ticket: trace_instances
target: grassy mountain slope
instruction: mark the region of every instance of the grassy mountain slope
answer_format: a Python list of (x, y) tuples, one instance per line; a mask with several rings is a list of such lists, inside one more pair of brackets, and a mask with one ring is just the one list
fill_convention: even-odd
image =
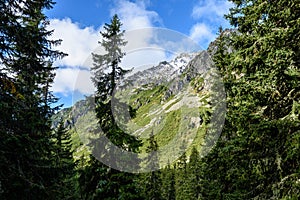
[[(149, 135), (153, 132), (159, 147), (160, 159), (166, 162), (174, 157), (173, 153), (183, 148), (187, 148), (188, 155), (194, 145), (200, 152), (205, 135), (207, 127), (203, 119), (211, 107), (209, 103), (210, 93), (210, 82), (206, 80), (206, 73), (211, 64), (205, 52), (199, 52), (188, 64), (185, 59), (185, 66), (180, 72), (176, 71), (172, 72), (172, 66), (166, 62), (161, 63), (157, 69), (148, 71), (146, 75), (152, 78), (158, 79), (160, 77), (153, 77), (158, 73), (154, 70), (164, 70), (167, 68), (162, 65), (168, 65), (168, 73), (172, 75), (163, 81), (139, 81), (138, 84), (128, 84), (128, 86), (118, 90), (115, 97), (129, 105), (135, 111), (130, 120), (122, 120), (122, 116), (116, 115), (116, 119), (126, 132), (142, 139), (143, 145), (140, 152), (145, 153), (148, 142)], [(75, 153), (75, 158), (88, 155), (89, 149), (86, 145), (89, 141), (89, 137), (93, 137), (93, 131), (97, 125), (97, 121), (93, 107), (93, 97), (89, 97), (78, 102), (72, 107), (61, 110), (55, 117), (53, 124), (56, 125), (59, 119), (63, 119), (72, 136)], [(139, 72), (139, 76), (143, 77), (143, 73)]]

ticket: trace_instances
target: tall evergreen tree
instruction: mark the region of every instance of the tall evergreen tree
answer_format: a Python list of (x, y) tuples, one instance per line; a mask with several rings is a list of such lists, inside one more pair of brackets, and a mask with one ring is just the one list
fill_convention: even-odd
[(158, 145), (156, 141), (152, 130), (152, 133), (148, 139), (149, 145), (146, 150), (148, 154), (146, 158), (146, 169), (150, 171), (150, 172), (144, 174), (143, 177), (143, 184), (142, 182), (144, 193), (144, 198), (150, 200), (158, 200), (162, 199), (162, 193), (161, 186), (162, 188), (161, 171), (159, 170), (159, 166), (158, 149)]
[(188, 184), (187, 165), (187, 157), (185, 152), (183, 152), (183, 153), (179, 158), (177, 161), (176, 165), (175, 182), (176, 200), (182, 200), (187, 199), (189, 198), (188, 189), (189, 185)]
[(195, 147), (193, 147), (192, 150), (189, 160), (189, 161), (187, 164), (187, 178), (188, 190), (187, 192), (190, 200), (195, 199), (195, 200), (199, 199), (200, 195), (200, 173), (201, 175), (200, 166), (200, 158), (199, 153)]
[(162, 199), (169, 200), (175, 200), (175, 169), (170, 167), (172, 166), (170, 164), (162, 170)]
[(73, 199), (78, 198), (78, 192), (74, 190), (76, 190), (77, 181), (75, 176), (75, 172), (76, 163), (74, 160), (73, 155), (71, 135), (68, 131), (64, 126), (65, 125), (63, 120), (61, 120), (57, 128), (54, 132), (53, 141), (54, 145), (53, 146), (53, 153), (52, 157), (54, 162), (53, 165), (57, 176), (59, 177), (54, 186), (54, 188), (61, 190), (56, 197), (58, 199)]
[(52, 138), (51, 121), (50, 119), (55, 109), (51, 108), (51, 103), (56, 101), (50, 90), (51, 83), (53, 82), (55, 68), (51, 66), (54, 60), (63, 56), (60, 52), (52, 50), (53, 46), (58, 45), (60, 41), (52, 41), (48, 39), (52, 32), (46, 30), (48, 22), (42, 10), (52, 8), (53, 4), (51, 0), (34, 1), (32, 0), (5, 0), (0, 2), (0, 46), (1, 50), (0, 57), (0, 63), (1, 67), (0, 76), (0, 84), (1, 88), (0, 103), (1, 114), (0, 121), (0, 148), (1, 150), (0, 179), (2, 190), (2, 197), (5, 199), (39, 199), (43, 198), (54, 199), (57, 191), (53, 191), (52, 187), (56, 182), (58, 177), (53, 176), (54, 172), (51, 156), (52, 144), (51, 142)]
[[(101, 31), (102, 40), (99, 44), (105, 49), (106, 53), (102, 55), (97, 54), (93, 54), (94, 66), (92, 69), (94, 75), (92, 79), (97, 89), (95, 96), (96, 109), (96, 113), (102, 133), (96, 133), (101, 135), (103, 133), (112, 143), (118, 147), (127, 151), (137, 152), (141, 142), (134, 137), (124, 132), (117, 124), (113, 115), (112, 106), (112, 101), (118, 101), (113, 95), (118, 83), (128, 70), (122, 69), (120, 65), (121, 60), (124, 55), (121, 48), (126, 45), (127, 42), (123, 39), (124, 33), (121, 29), (122, 24), (117, 15), (114, 15), (110, 24), (105, 24), (103, 33)], [(98, 176), (103, 177), (102, 180), (96, 180), (92, 189), (95, 190), (94, 194), (94, 198), (109, 199), (132, 199), (139, 198), (135, 186), (135, 181), (136, 175), (119, 171), (113, 168), (108, 167), (101, 163), (94, 160), (94, 161), (88, 170), (94, 173), (104, 173)], [(91, 143), (93, 150), (93, 155), (100, 155), (109, 161), (113, 167), (120, 167), (120, 165), (115, 158), (114, 148), (103, 143), (100, 136), (100, 139), (94, 139)], [(90, 169), (93, 169), (97, 171), (91, 171)], [(105, 152), (101, 151), (105, 148)]]
[[(300, 5), (298, 0), (286, 1), (288, 0), (270, 1), (266, 0), (252, 1), (248, 0), (244, 1), (232, 0), (234, 5), (227, 17), (232, 25), (237, 28), (237, 32), (222, 32), (218, 42), (219, 46), (214, 58), (215, 62), (224, 78), (227, 96), (228, 108), (224, 130), (217, 146), (206, 159), (207, 163), (204, 174), (211, 174), (207, 178), (210, 183), (219, 182), (220, 186), (215, 189), (215, 193), (221, 198), (238, 199), (248, 199), (252, 198), (263, 199), (299, 198), (300, 192), (297, 181), (300, 177), (299, 170), (299, 145), (295, 145), (299, 140), (300, 129), (299, 112), (300, 93), (299, 86), (299, 46), (300, 31), (298, 22)], [(231, 51), (225, 48), (228, 43), (231, 47)], [(204, 193), (209, 197), (213, 194)]]

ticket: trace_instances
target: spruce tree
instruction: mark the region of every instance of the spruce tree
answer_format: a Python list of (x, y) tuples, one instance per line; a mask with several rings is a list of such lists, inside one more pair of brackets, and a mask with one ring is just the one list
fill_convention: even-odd
[[(100, 44), (105, 49), (105, 55), (93, 54), (94, 65), (92, 69), (93, 75), (92, 79), (96, 87), (95, 101), (96, 107), (96, 114), (102, 133), (96, 132), (96, 135), (100, 136), (100, 139), (93, 139), (91, 143), (92, 149), (94, 155), (100, 155), (107, 159), (111, 165), (117, 168), (121, 166), (120, 165), (115, 158), (114, 148), (112, 148), (107, 144), (103, 144), (103, 140), (101, 140), (101, 134), (103, 134), (116, 146), (127, 151), (137, 152), (141, 142), (134, 137), (124, 132), (117, 124), (113, 115), (112, 108), (112, 101), (118, 101), (114, 96), (114, 92), (119, 82), (128, 70), (124, 70), (120, 65), (121, 60), (125, 54), (122, 51), (122, 47), (128, 43), (124, 39), (124, 33), (121, 29), (122, 24), (117, 15), (114, 15), (110, 24), (105, 24), (103, 32), (100, 32), (102, 37)], [(136, 175), (119, 171), (94, 160), (88, 168), (87, 170), (94, 174), (95, 173), (103, 173), (96, 176), (103, 178), (95, 180), (95, 184), (91, 187), (93, 195), (93, 198), (110, 199), (133, 199), (138, 198), (135, 182)], [(104, 153), (100, 150), (106, 149)]]
[[(234, 176), (239, 177), (240, 175), (238, 170), (236, 170), (236, 163), (231, 158), (235, 155), (230, 151), (234, 148), (235, 144), (231, 139), (232, 139), (237, 131), (236, 126), (237, 121), (230, 121), (229, 115), (231, 114), (232, 110), (228, 108), (234, 103), (228, 97), (233, 94), (231, 88), (234, 83), (233, 75), (235, 74), (228, 71), (231, 70), (230, 60), (230, 52), (232, 52), (232, 48), (230, 38), (236, 31), (228, 29), (224, 30), (223, 31), (222, 26), (219, 30), (219, 36), (210, 46), (209, 51), (213, 58), (216, 68), (220, 71), (223, 78), (224, 84), (226, 90), (227, 96), (227, 115), (224, 128), (216, 145), (208, 155), (201, 159), (199, 166), (201, 171), (200, 176), (200, 188), (201, 192), (200, 196), (205, 199), (210, 199), (214, 198), (219, 199), (223, 199), (225, 193), (232, 193), (232, 191), (228, 191), (230, 186), (236, 181), (234, 177), (223, 172), (227, 170), (234, 169)], [(230, 198), (235, 198), (235, 196), (231, 194)], [(224, 67), (227, 71), (225, 72), (222, 70)]]
[(162, 199), (162, 192), (161, 188), (162, 184), (161, 175), (161, 171), (156, 169), (159, 169), (159, 164), (158, 149), (158, 145), (156, 141), (152, 130), (152, 133), (148, 139), (149, 145), (146, 150), (148, 154), (147, 158), (146, 159), (146, 169), (150, 171), (150, 172), (144, 174), (143, 177), (143, 184), (142, 182), (143, 187), (144, 199), (153, 200), (157, 200)]
[(52, 8), (53, 4), (51, 0), (34, 1), (32, 0), (20, 0), (14, 1), (8, 0), (0, 1), (0, 46), (1, 50), (0, 57), (0, 61), (1, 69), (0, 74), (1, 84), (0, 107), (1, 111), (0, 124), (0, 147), (1, 151), (0, 178), (3, 199), (39, 199), (43, 198), (54, 199), (59, 190), (53, 190), (53, 186), (59, 178), (55, 174), (51, 154), (53, 148), (52, 143), (51, 117), (55, 110), (50, 105), (56, 101), (49, 89), (53, 81), (55, 68), (51, 65), (54, 60), (63, 56), (60, 52), (52, 50), (53, 46), (58, 45), (60, 41), (52, 41), (48, 39), (52, 32), (46, 30), (48, 22), (42, 10)]
[(200, 166), (200, 158), (199, 153), (195, 147), (193, 147), (192, 150), (189, 160), (189, 161), (187, 164), (187, 174), (188, 190), (187, 192), (189, 196), (189, 199), (193, 199), (197, 200), (200, 196), (200, 173), (201, 175)]
[(162, 199), (169, 200), (175, 200), (175, 168), (172, 168), (170, 164), (168, 164), (162, 171), (162, 191)]
[(187, 157), (185, 152), (183, 152), (183, 153), (179, 158), (177, 161), (176, 165), (175, 182), (176, 200), (181, 200), (188, 199), (189, 195), (187, 192), (188, 190), (189, 185), (188, 184), (187, 165)]
[(76, 189), (77, 181), (75, 175), (76, 175), (75, 171), (76, 163), (74, 160), (73, 155), (71, 135), (69, 131), (63, 126), (65, 125), (63, 120), (61, 120), (57, 128), (54, 132), (53, 141), (54, 145), (53, 146), (53, 154), (52, 156), (54, 164), (53, 162), (56, 174), (59, 178), (56, 182), (54, 186), (55, 188), (59, 188), (61, 192), (55, 198), (62, 199), (71, 199), (78, 198), (78, 193), (74, 190)]
[[(220, 198), (239, 199), (248, 199), (252, 198), (263, 199), (299, 198), (300, 192), (297, 182), (299, 178), (299, 146), (295, 145), (299, 140), (299, 103), (300, 99), (299, 80), (299, 22), (299, 1), (295, 0), (289, 1), (285, 0), (273, 1), (264, 0), (256, 1), (233, 1), (234, 5), (227, 17), (232, 25), (238, 30), (230, 33), (222, 32), (219, 42), (218, 50), (214, 57), (214, 61), (222, 74), (227, 95), (228, 109), (225, 126), (218, 144), (206, 159), (207, 163), (204, 174), (208, 172), (211, 176), (207, 176), (207, 184), (216, 182), (220, 183), (219, 189), (215, 189), (215, 194), (219, 194)], [(231, 45), (231, 51), (225, 48), (221, 43)], [(213, 196), (206, 191), (204, 195)]]

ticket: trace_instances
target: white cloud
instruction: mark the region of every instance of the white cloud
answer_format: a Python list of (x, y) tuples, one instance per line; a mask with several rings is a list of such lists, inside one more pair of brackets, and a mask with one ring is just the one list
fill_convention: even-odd
[(127, 46), (124, 49), (127, 54), (124, 58), (122, 64), (124, 67), (129, 68), (133, 67), (137, 68), (145, 65), (150, 66), (158, 63), (163, 60), (166, 60), (166, 56), (165, 52), (151, 41), (154, 36), (155, 32), (151, 27), (154, 27), (156, 23), (161, 24), (161, 20), (157, 12), (147, 10), (147, 6), (151, 3), (150, 0), (138, 0), (135, 2), (131, 2), (127, 0), (117, 0), (116, 3), (117, 7), (111, 10), (111, 15), (118, 14), (122, 23), (123, 23), (123, 27), (126, 31), (125, 38), (128, 42)]
[[(61, 60), (54, 62), (55, 66), (64, 66), (56, 71), (56, 76), (52, 90), (56, 93), (60, 93), (66, 96), (71, 94), (76, 90), (83, 94), (89, 94), (93, 93), (93, 84), (91, 83), (89, 70), (92, 64), (91, 57), (91, 53), (100, 48), (98, 42), (100, 40), (100, 36), (99, 32), (101, 28), (88, 27), (82, 28), (76, 23), (72, 22), (69, 18), (64, 19), (51, 19), (48, 30), (54, 30), (53, 34), (50, 39), (62, 39), (62, 44), (55, 49), (65, 52), (69, 55)], [(146, 7), (149, 3), (149, 1), (138, 1), (135, 3), (125, 0), (118, 0), (116, 3), (116, 8), (111, 10), (111, 15), (117, 13), (119, 16), (123, 25), (122, 29), (128, 30), (141, 29), (140, 31), (127, 32), (125, 39), (129, 42), (125, 49), (131, 52), (124, 60), (123, 64), (125, 67), (140, 66), (144, 64), (155, 63), (165, 59), (165, 53), (162, 51), (154, 51), (150, 52), (142, 49), (150, 47), (149, 41), (153, 34), (151, 29), (142, 29), (146, 27), (153, 27), (155, 23), (160, 22), (159, 15), (153, 11), (148, 11)], [(132, 52), (137, 51), (138, 48), (138, 54)], [(136, 54), (138, 57), (138, 60), (136, 56), (132, 56)]]
[(129, 68), (134, 67), (135, 69), (140, 68), (146, 66), (154, 66), (160, 62), (167, 59), (166, 58), (165, 52), (163, 49), (157, 48), (144, 48), (140, 49), (137, 49), (133, 51), (128, 52), (124, 58), (122, 64), (125, 68)]
[(159, 16), (156, 12), (147, 10), (146, 5), (150, 4), (149, 3), (148, 1), (137, 1), (136, 3), (128, 1), (129, 0), (118, 0), (116, 4), (118, 6), (117, 7), (111, 10), (111, 14), (118, 14), (120, 18), (123, 23), (123, 27), (125, 30), (140, 29), (138, 28), (152, 27), (154, 23), (158, 22), (159, 24), (161, 21), (159, 17)]
[(226, 28), (230, 26), (228, 22), (224, 17), (225, 14), (229, 13), (229, 8), (233, 6), (233, 4), (227, 0), (199, 0), (197, 5), (193, 8), (192, 14), (191, 16), (195, 19), (200, 21), (201, 22), (197, 23), (191, 28), (190, 33), (190, 37), (197, 42), (202, 46), (206, 48), (213, 39), (215, 39), (217, 31), (220, 26)]
[[(56, 75), (52, 89), (54, 93), (60, 93), (66, 96), (70, 95), (76, 90), (83, 94), (91, 94), (93, 90), (92, 84), (90, 80), (90, 73), (89, 71), (90, 65), (87, 61), (93, 51), (97, 47), (100, 37), (99, 30), (96, 30), (92, 27), (80, 28), (78, 24), (73, 22), (68, 18), (60, 20), (58, 19), (51, 19), (47, 30), (54, 30), (54, 31), (50, 39), (62, 39), (62, 44), (54, 48), (56, 49), (68, 54), (69, 55), (62, 59), (55, 62), (54, 65), (61, 67), (56, 71)], [(85, 81), (81, 80), (85, 78)]]
[(212, 21), (224, 21), (223, 17), (224, 15), (225, 14), (229, 12), (229, 8), (232, 7), (233, 4), (227, 0), (200, 0), (198, 4), (193, 8), (192, 17), (196, 19), (206, 19)]
[(62, 39), (62, 44), (55, 48), (69, 55), (64, 58), (54, 63), (57, 66), (63, 66), (76, 67), (80, 66), (87, 67), (83, 65), (85, 61), (92, 51), (97, 47), (99, 38), (100, 38), (99, 30), (96, 30), (92, 27), (80, 28), (79, 25), (73, 22), (68, 18), (60, 20), (58, 19), (51, 19), (50, 24), (48, 28), (50, 30), (54, 30), (53, 34), (50, 39)]
[(215, 38), (215, 34), (213, 33), (212, 29), (205, 24), (203, 23), (196, 23), (191, 29), (190, 34), (190, 38), (196, 42), (197, 42), (202, 45), (202, 46), (207, 47), (210, 42)]
[(54, 80), (54, 86), (53, 84), (52, 90), (56, 93), (60, 93), (64, 95), (65, 96), (67, 96), (71, 93), (76, 90), (83, 94), (89, 94), (93, 93), (94, 88), (92, 83), (90, 80), (91, 75), (89, 71), (88, 70), (84, 70), (77, 68), (61, 68), (56, 71), (56, 76)]
[[(127, 0), (115, 0), (116, 7), (111, 10), (111, 15), (118, 14), (123, 24), (122, 28), (126, 31), (125, 39), (129, 42), (124, 50), (127, 54), (122, 63), (123, 67), (136, 67), (144, 65), (155, 64), (163, 60), (167, 60), (168, 56), (165, 51), (166, 50), (174, 53), (188, 49), (195, 49), (195, 45), (187, 39), (183, 37), (179, 37), (180, 39), (176, 40), (177, 34), (173, 32), (174, 38), (170, 38), (170, 30), (160, 31), (155, 31), (148, 27), (153, 27), (158, 24), (163, 24), (157, 12), (148, 10), (147, 6), (151, 4), (151, 0), (137, 0), (134, 2)], [(85, 95), (93, 92), (93, 87), (90, 78), (89, 70), (92, 65), (91, 54), (97, 47), (99, 50), (99, 44), (100, 36), (99, 32), (102, 27), (95, 28), (91, 27), (82, 28), (76, 22), (72, 22), (70, 18), (65, 19), (51, 19), (48, 29), (55, 31), (50, 39), (63, 39), (62, 44), (55, 48), (68, 54), (68, 56), (59, 61), (54, 62), (56, 66), (62, 66), (65, 68), (60, 68), (57, 72), (53, 88), (53, 92), (67, 95), (72, 94), (73, 90), (77, 90)], [(203, 22), (210, 21), (222, 20), (230, 5), (226, 0), (202, 0), (194, 7), (192, 16), (196, 19), (202, 19)], [(215, 28), (213, 24), (208, 26), (203, 23), (197, 23), (191, 28), (189, 37), (194, 41), (206, 47), (210, 41), (214, 39), (215, 35)], [(161, 35), (167, 35), (166, 39), (163, 37), (154, 42), (155, 34)]]

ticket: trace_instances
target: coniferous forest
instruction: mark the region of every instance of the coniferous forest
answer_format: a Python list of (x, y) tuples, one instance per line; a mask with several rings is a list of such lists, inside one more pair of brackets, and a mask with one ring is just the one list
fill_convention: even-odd
[[(300, 37), (300, 0), (229, 0), (235, 5), (225, 17), (234, 28), (229, 30), (220, 28), (217, 39), (213, 41), (214, 49), (208, 49), (224, 83), (227, 108), (225, 122), (222, 132), (215, 146), (206, 156), (202, 156), (197, 147), (193, 147), (189, 153), (183, 153), (178, 160), (161, 169), (145, 173), (132, 173), (120, 171), (107, 166), (96, 159), (93, 155), (99, 153), (97, 147), (104, 145), (101, 137), (91, 140), (92, 152), (88, 159), (75, 159), (72, 138), (62, 118), (56, 127), (52, 125), (53, 116), (62, 108), (53, 106), (58, 101), (51, 90), (56, 71), (53, 62), (68, 55), (53, 49), (62, 42), (48, 39), (52, 32), (47, 30), (49, 22), (43, 11), (54, 8), (55, 4), (52, 0), (2, 0), (0, 4), (0, 154), (0, 199), (131, 199), (167, 200), (208, 199), (299, 199), (300, 195)], [(93, 54), (93, 82), (96, 88), (95, 97), (95, 110), (98, 123), (102, 129), (103, 135), (120, 148), (137, 153), (143, 145), (143, 141), (124, 132), (115, 121), (111, 108), (113, 93), (117, 83), (128, 71), (121, 67), (120, 62), (125, 54), (121, 48), (127, 44), (123, 37), (124, 33), (120, 19), (115, 14), (100, 33), (101, 38), (99, 42), (107, 54)], [(147, 139), (146, 152), (156, 151), (159, 147), (156, 137), (152, 135)], [(151, 168), (156, 168), (160, 161), (144, 164)], [(118, 166), (118, 161), (107, 157), (113, 165)], [(155, 153), (151, 157), (152, 161), (158, 159)], [(110, 154), (114, 154), (114, 148), (109, 148)], [(105, 152), (100, 152), (102, 156), (106, 156)], [(134, 115), (133, 107), (130, 114)]]

